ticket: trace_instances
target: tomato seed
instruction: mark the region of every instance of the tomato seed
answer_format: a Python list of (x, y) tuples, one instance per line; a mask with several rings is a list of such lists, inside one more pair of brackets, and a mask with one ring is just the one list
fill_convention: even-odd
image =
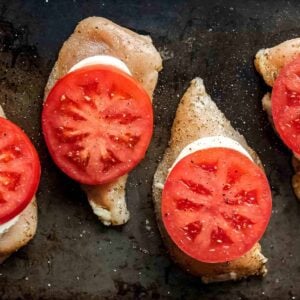
[(231, 224), (231, 226), (238, 230), (251, 228), (254, 224), (250, 219), (244, 216), (238, 214), (234, 214), (231, 216), (224, 214), (222, 214), (225, 220)]
[(218, 168), (216, 164), (208, 164), (202, 163), (198, 165), (196, 166), (198, 166), (204, 170), (210, 172), (215, 172), (219, 169)]
[(13, 172), (0, 172), (0, 182), (7, 190), (11, 191), (15, 191), (19, 184), (20, 183), (21, 175), (17, 173)]
[(213, 230), (211, 234), (211, 245), (215, 245), (214, 246), (222, 244), (230, 244), (234, 243), (232, 241), (222, 228), (218, 227), (216, 228), (218, 229)]
[(200, 221), (196, 221), (192, 223), (190, 223), (182, 228), (184, 230), (186, 238), (193, 241), (200, 233), (202, 229), (202, 225)]
[(189, 189), (198, 194), (207, 196), (213, 194), (207, 188), (200, 184), (194, 182), (190, 180), (185, 180), (183, 179), (181, 180)]
[(176, 205), (177, 209), (185, 211), (192, 211), (196, 210), (197, 211), (203, 207), (203, 205), (196, 203), (193, 202), (187, 199), (178, 199), (180, 200), (176, 200)]
[(300, 131), (300, 119), (299, 117), (295, 119), (290, 122), (290, 124), (296, 131)]
[(122, 162), (116, 157), (112, 151), (108, 150), (106, 155), (101, 157), (101, 161), (103, 165), (102, 171), (105, 173), (107, 172), (113, 167)]
[(286, 94), (288, 101), (288, 105), (292, 106), (296, 106), (300, 105), (300, 96), (297, 92), (288, 90), (286, 93)]
[(243, 190), (242, 191), (238, 193), (235, 197), (237, 204), (241, 204), (245, 203), (252, 204), (258, 204), (257, 199), (257, 194), (256, 190), (247, 191)]

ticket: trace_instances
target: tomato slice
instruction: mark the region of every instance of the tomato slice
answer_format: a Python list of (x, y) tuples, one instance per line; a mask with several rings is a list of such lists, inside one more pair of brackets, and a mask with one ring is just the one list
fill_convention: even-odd
[(180, 249), (188, 255), (201, 262), (216, 263), (230, 261), (241, 256), (251, 249), (262, 236), (270, 219), (272, 203), (268, 181), (263, 171), (254, 163), (244, 155), (234, 150), (225, 148), (209, 148), (211, 149), (200, 150), (185, 157), (176, 164), (167, 178), (162, 195), (162, 219), (169, 236)]
[(45, 138), (51, 156), (60, 169), (73, 179), (84, 184), (95, 185), (109, 182), (127, 173), (137, 165), (144, 156), (151, 140), (153, 129), (153, 112), (150, 97), (140, 84), (130, 76), (114, 67), (99, 65), (94, 65), (76, 70), (66, 75), (57, 82), (49, 94), (45, 102), (42, 115), (42, 125)]
[(11, 122), (5, 119), (0, 117), (0, 224), (3, 224), (16, 216), (28, 205), (36, 192), (38, 187), (40, 176), (40, 164), (37, 152), (29, 139), (21, 129)]
[(274, 120), (275, 128), (284, 142), (291, 150), (297, 154), (300, 154), (300, 57), (295, 59), (295, 60), (283, 67), (274, 83), (271, 100), (272, 102), (272, 115)]

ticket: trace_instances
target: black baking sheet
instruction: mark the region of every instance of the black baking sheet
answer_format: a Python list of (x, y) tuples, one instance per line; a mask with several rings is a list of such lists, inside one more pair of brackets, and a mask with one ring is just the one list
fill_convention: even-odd
[[(35, 239), (0, 266), (0, 299), (197, 299), (300, 299), (300, 206), (293, 194), (290, 185), (292, 173), (290, 162), (291, 155), (275, 135), (261, 107), (260, 99), (268, 89), (253, 68), (253, 57), (257, 50), (300, 35), (300, 1), (215, 1), (211, 0), (167, 1), (38, 1), (0, 0), (0, 100), (9, 118), (21, 126), (32, 137), (41, 157), (43, 172), (38, 194), (39, 224)], [(127, 190), (127, 197), (132, 219), (125, 226), (114, 228), (101, 225), (91, 210), (79, 185), (66, 177), (54, 166), (46, 150), (40, 131), (40, 116), (44, 86), (61, 45), (81, 19), (92, 15), (103, 16), (143, 34), (150, 34), (164, 59), (164, 69), (160, 74), (157, 88), (154, 97), (155, 117), (155, 134), (146, 159), (131, 173)], [(221, 109), (259, 154), (264, 164), (273, 189), (273, 213), (270, 225), (262, 241), (264, 254), (269, 258), (268, 267), (269, 273), (265, 279), (251, 278), (234, 283), (201, 284), (200, 280), (183, 272), (170, 260), (162, 243), (156, 224), (153, 209), (151, 191), (152, 177), (167, 144), (178, 101), (192, 79), (197, 76), (203, 77), (208, 91)]]

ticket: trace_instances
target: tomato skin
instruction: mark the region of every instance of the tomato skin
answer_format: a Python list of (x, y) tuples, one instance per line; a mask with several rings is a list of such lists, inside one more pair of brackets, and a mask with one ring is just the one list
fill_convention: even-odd
[[(20, 174), (20, 178), (27, 176), (26, 188), (22, 187), (18, 187), (13, 199), (15, 207), (10, 207), (2, 211), (6, 201), (0, 204), (0, 224), (3, 224), (9, 221), (21, 213), (31, 201), (37, 191), (40, 179), (41, 172), (41, 168), (38, 153), (27, 135), (16, 125), (7, 119), (0, 117), (0, 154), (5, 155), (10, 151), (2, 148), (1, 131), (5, 136), (11, 134), (16, 144), (11, 145), (6, 149), (17, 146), (22, 150), (20, 153), (20, 163), (25, 165), (18, 165), (9, 171), (11, 171)], [(6, 169), (6, 161), (5, 158), (0, 161), (0, 184), (1, 182), (1, 177)], [(9, 193), (11, 193), (12, 189), (5, 192), (5, 188), (10, 188), (10, 186), (0, 185), (0, 195), (4, 197)], [(28, 172), (30, 174), (24, 174)]]
[(271, 193), (267, 178), (262, 170), (245, 156), (234, 150), (223, 148), (212, 148), (192, 153), (178, 162), (170, 172), (166, 180), (162, 194), (161, 213), (164, 226), (173, 242), (187, 255), (199, 261), (207, 263), (221, 263), (233, 260), (240, 257), (250, 250), (263, 235), (270, 219), (272, 206)]
[[(129, 75), (113, 67), (101, 65), (96, 65), (78, 69), (60, 78), (50, 92), (44, 104), (42, 116), (42, 124), (43, 132), (48, 149), (52, 158), (56, 164), (66, 175), (83, 184), (96, 185), (108, 183), (127, 173), (137, 165), (145, 155), (153, 133), (153, 110), (150, 97), (140, 84)], [(65, 91), (75, 104), (83, 107), (82, 98), (88, 99), (91, 104), (96, 103), (96, 108), (81, 109), (82, 113), (90, 116), (99, 115), (100, 123), (92, 122), (84, 124), (78, 115), (76, 122), (69, 121), (68, 125), (71, 127), (71, 131), (75, 129), (85, 131), (77, 141), (58, 140), (57, 135), (54, 131), (59, 125), (68, 122), (61, 117), (64, 112), (58, 103)], [(81, 152), (88, 152), (87, 159), (77, 159), (77, 166), (66, 159), (66, 149), (72, 148)], [(127, 104), (118, 103), (114, 106), (109, 107), (109, 101), (107, 101), (107, 93), (122, 97), (126, 94), (131, 96)], [(83, 95), (81, 90), (76, 89), (76, 85), (88, 82), (91, 87), (94, 79), (94, 86), (88, 90), (88, 94)], [(115, 134), (109, 137), (105, 130), (101, 131), (102, 122), (109, 128), (116, 123), (114, 130)], [(97, 150), (106, 148), (106, 156), (94, 158), (97, 154)], [(116, 92), (108, 92), (112, 85)], [(107, 145), (111, 146), (115, 150), (108, 150)], [(54, 114), (59, 121), (53, 120)], [(120, 113), (117, 108), (121, 108)], [(87, 89), (84, 87), (85, 94)], [(105, 111), (107, 114), (103, 117)], [(93, 133), (97, 131), (97, 135)]]
[(300, 155), (300, 82), (299, 78), (300, 72), (300, 56), (286, 65), (282, 68), (274, 83), (271, 97), (272, 109), (272, 116), (276, 130), (285, 144), (295, 153)]

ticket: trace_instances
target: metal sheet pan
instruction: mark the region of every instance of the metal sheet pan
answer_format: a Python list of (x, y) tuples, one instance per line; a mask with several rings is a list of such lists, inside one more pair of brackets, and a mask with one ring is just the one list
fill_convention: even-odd
[[(213, 1), (182, 0), (174, 1), (81, 1), (77, 0), (61, 1), (48, 0), (42, 1), (0, 0), (0, 100), (9, 118), (19, 124), (32, 137), (41, 157), (43, 173), (38, 195), (39, 213), (39, 225), (36, 237), (29, 245), (16, 253), (0, 267), (0, 299), (7, 299), (233, 299), (297, 299), (300, 295), (300, 239), (299, 235), (300, 205), (296, 200), (290, 187), (292, 172), (289, 152), (275, 135), (261, 107), (260, 100), (267, 88), (254, 70), (253, 57), (257, 50), (300, 35), (299, 19), (300, 5), (299, 1), (239, 1), (235, 0)], [(150, 34), (164, 59), (164, 68), (160, 75), (154, 101), (156, 117), (154, 138), (146, 158), (130, 176), (127, 193), (131, 219), (127, 225), (117, 228), (107, 228), (100, 224), (92, 213), (79, 186), (61, 173), (53, 164), (47, 152), (40, 133), (40, 117), (43, 89), (60, 47), (80, 19), (93, 15), (103, 16), (143, 34)], [(156, 224), (153, 209), (151, 191), (152, 177), (168, 141), (170, 129), (178, 101), (189, 83), (196, 75), (204, 78), (208, 91), (233, 124), (248, 140), (250, 145), (257, 150), (264, 164), (273, 189), (274, 205), (272, 220), (262, 242), (265, 254), (269, 259), (269, 274), (265, 279), (252, 278), (236, 283), (221, 283), (204, 286), (198, 279), (183, 272), (171, 262), (162, 243)]]

